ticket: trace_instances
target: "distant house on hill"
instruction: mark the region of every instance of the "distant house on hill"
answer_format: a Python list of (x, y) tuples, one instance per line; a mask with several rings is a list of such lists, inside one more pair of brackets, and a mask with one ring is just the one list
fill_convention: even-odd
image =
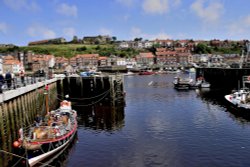
[(41, 69), (46, 70), (47, 70), (51, 61), (55, 61), (55, 57), (52, 55), (41, 55), (29, 54), (27, 58), (27, 69), (28, 69), (32, 71), (36, 71)]
[(80, 68), (88, 67), (90, 68), (98, 66), (99, 54), (80, 54), (75, 56), (76, 60), (75, 58), (76, 62), (76, 66), (78, 66)]
[(159, 44), (161, 48), (162, 47), (172, 47), (174, 45), (174, 41), (169, 39), (164, 40), (162, 39), (156, 39), (154, 42), (154, 44)]
[(98, 59), (98, 66), (107, 66), (107, 62), (108, 58), (105, 56), (100, 56)]
[(109, 43), (112, 39), (113, 38), (107, 35), (103, 36), (99, 35), (100, 36), (89, 36), (83, 37), (83, 43), (86, 44), (102, 44)]
[(146, 52), (144, 53), (138, 53), (140, 54), (136, 56), (136, 59), (137, 63), (140, 67), (149, 66), (153, 65), (154, 64), (154, 60), (155, 56), (150, 52)]
[(69, 63), (69, 59), (68, 59), (64, 57), (55, 57), (55, 68), (58, 69), (62, 69), (66, 67)]
[(65, 38), (60, 37), (62, 38), (49, 39), (37, 41), (29, 42), (28, 45), (30, 46), (35, 45), (39, 45), (54, 44), (62, 44), (66, 42)]
[(21, 69), (23, 68), (21, 62), (17, 59), (14, 57), (10, 55), (6, 56), (4, 56), (3, 59), (3, 63), (2, 67), (3, 69), (3, 73), (7, 73), (5, 72), (10, 71), (11, 73), (18, 74), (20, 70)]

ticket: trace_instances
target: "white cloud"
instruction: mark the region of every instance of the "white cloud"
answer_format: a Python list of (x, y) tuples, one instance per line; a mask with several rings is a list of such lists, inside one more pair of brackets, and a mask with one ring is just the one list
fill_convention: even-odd
[(206, 6), (205, 2), (207, 1), (205, 0), (196, 0), (191, 6), (191, 10), (206, 23), (213, 23), (218, 22), (223, 13), (224, 7), (221, 3), (212, 1)]
[(99, 32), (101, 36), (102, 35), (112, 35), (112, 30), (105, 28), (100, 28)]
[(66, 36), (71, 38), (76, 35), (76, 30), (72, 27), (68, 27), (63, 29), (63, 34)]
[(71, 6), (67, 4), (63, 3), (61, 4), (60, 4), (56, 10), (57, 12), (58, 13), (62, 15), (69, 16), (77, 17), (77, 14), (78, 10), (76, 6), (74, 5)]
[(34, 26), (30, 26), (27, 31), (28, 35), (32, 37), (38, 37), (47, 39), (48, 38), (54, 38), (56, 37), (56, 33), (52, 30), (48, 28), (41, 25), (32, 25)]
[(36, 2), (31, 0), (3, 0), (4, 4), (13, 10), (20, 10), (24, 9), (25, 10), (36, 11), (40, 9)]
[(242, 18), (238, 19), (238, 21), (234, 21), (233, 23), (228, 26), (229, 31), (229, 35), (232, 36), (243, 36), (243, 37), (250, 33), (250, 15), (249, 15), (247, 16), (246, 16)]
[(169, 8), (168, 0), (144, 0), (143, 4), (142, 8), (143, 6), (143, 10), (147, 13), (152, 14), (163, 14), (167, 12)]
[(140, 37), (144, 39), (152, 40), (157, 39), (168, 39), (172, 37), (164, 32), (160, 32), (156, 34), (148, 34), (143, 32), (140, 28), (136, 27), (132, 27), (130, 33), (132, 39)]
[(135, 0), (115, 0), (118, 2), (128, 7), (132, 6), (133, 5)]
[(0, 23), (0, 33), (6, 34), (7, 32), (8, 27), (6, 23)]
[(181, 0), (173, 0), (173, 6), (179, 6), (181, 4)]

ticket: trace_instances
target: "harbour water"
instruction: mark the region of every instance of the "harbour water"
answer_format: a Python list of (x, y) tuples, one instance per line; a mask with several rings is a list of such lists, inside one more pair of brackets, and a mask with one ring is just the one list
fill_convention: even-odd
[(107, 126), (96, 127), (102, 122), (100, 119), (109, 119), (112, 113), (105, 115), (105, 113), (95, 120), (101, 122), (90, 125), (88, 121), (93, 121), (86, 118), (85, 110), (79, 111), (80, 118), (85, 118), (85, 120), (80, 121), (78, 131), (78, 141), (72, 149), (64, 166), (89, 166), (93, 167), (104, 166), (122, 167), (165, 166), (186, 167), (215, 166), (225, 167), (232, 166), (240, 166), (245, 167), (250, 165), (249, 155), (250, 151), (250, 124), (247, 117), (236, 114), (237, 111), (227, 106), (223, 98), (223, 93), (228, 93), (228, 90), (204, 90), (176, 91), (173, 87), (172, 83), (174, 75), (166, 75), (138, 76), (128, 76), (125, 78), (126, 104), (124, 108), (124, 116), (123, 120), (116, 120), (113, 125), (118, 127), (111, 128)]
[(168, 166), (171, 167), (203, 167), (211, 166), (226, 167), (230, 166), (239, 167), (245, 167), (250, 166), (249, 153), (250, 155), (250, 119), (246, 114), (238, 113), (238, 111), (229, 107), (223, 97), (230, 90), (216, 89), (211, 89), (180, 91), (173, 89), (173, 84), (174, 74), (169, 74), (165, 75), (137, 76), (126, 76), (124, 85), (126, 93), (126, 105), (112, 108), (102, 106), (88, 107), (83, 106), (79, 103), (74, 105), (78, 113), (79, 124), (76, 142), (68, 149), (63, 157), (56, 160), (52, 165), (58, 166), (59, 161), (61, 166), (70, 167), (136, 167)]

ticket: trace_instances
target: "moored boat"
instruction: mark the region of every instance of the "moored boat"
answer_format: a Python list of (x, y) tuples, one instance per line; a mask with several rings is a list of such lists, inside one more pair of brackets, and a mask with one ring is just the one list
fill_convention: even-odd
[(25, 152), (29, 166), (33, 166), (40, 163), (41, 166), (42, 161), (57, 153), (61, 150), (68, 146), (69, 143), (73, 140), (75, 135), (77, 131), (77, 114), (75, 110), (72, 111), (71, 102), (65, 100), (60, 103), (60, 107), (56, 110), (48, 112), (43, 121), (39, 121), (33, 126), (26, 130), (22, 129), (19, 130), (20, 137), (18, 141), (15, 141), (15, 146), (19, 145), (21, 150)]
[(193, 88), (191, 87), (195, 84), (194, 83), (192, 78), (185, 78), (175, 77), (174, 82), (173, 80), (174, 87), (175, 89), (180, 90), (187, 90), (191, 88)]
[(151, 75), (155, 74), (155, 72), (148, 70), (144, 70), (146, 71), (141, 71), (140, 70), (139, 75)]
[(197, 77), (197, 80), (194, 86), (196, 86), (198, 88), (210, 88), (211, 84), (204, 79), (203, 77), (199, 77), (198, 79)]
[(235, 93), (229, 94), (224, 96), (227, 101), (238, 109), (241, 109), (250, 111), (250, 93), (249, 89), (243, 88), (238, 91), (234, 92)]

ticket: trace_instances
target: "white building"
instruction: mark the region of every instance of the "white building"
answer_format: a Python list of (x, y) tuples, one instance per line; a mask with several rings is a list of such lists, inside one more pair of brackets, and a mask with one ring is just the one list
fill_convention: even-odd
[(129, 69), (135, 68), (137, 65), (137, 63), (135, 59), (131, 58), (132, 59), (127, 59), (126, 62), (126, 68)]
[(129, 48), (129, 43), (127, 42), (121, 42), (119, 45), (120, 48)]

